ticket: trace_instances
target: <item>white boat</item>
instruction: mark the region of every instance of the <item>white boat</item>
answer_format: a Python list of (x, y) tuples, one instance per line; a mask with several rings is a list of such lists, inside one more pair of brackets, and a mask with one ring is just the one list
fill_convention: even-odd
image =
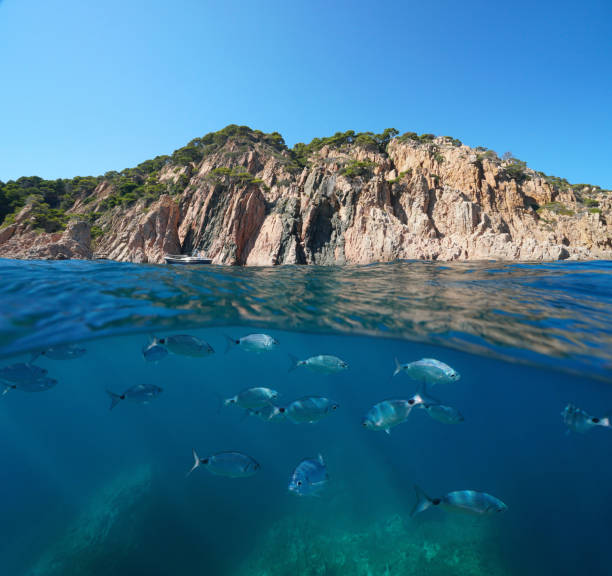
[(168, 254), (163, 256), (167, 264), (176, 265), (206, 265), (211, 264), (212, 260), (201, 256), (179, 255), (172, 255)]

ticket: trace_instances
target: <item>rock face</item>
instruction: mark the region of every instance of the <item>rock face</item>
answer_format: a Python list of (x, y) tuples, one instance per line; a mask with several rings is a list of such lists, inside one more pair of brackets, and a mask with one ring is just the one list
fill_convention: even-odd
[(91, 238), (91, 228), (88, 222), (80, 220), (70, 221), (63, 232), (49, 234), (33, 230), (28, 226), (29, 214), (29, 207), (26, 207), (20, 212), (18, 222), (0, 230), (0, 257), (27, 259), (49, 259), (53, 260), (74, 259), (92, 259)]
[(175, 254), (180, 253), (181, 249), (178, 234), (178, 227), (180, 216), (180, 211), (176, 202), (169, 196), (163, 195), (145, 211), (139, 204), (126, 211), (112, 216), (111, 227), (114, 233), (103, 236), (97, 246), (97, 250), (107, 258), (122, 261), (129, 261), (141, 263), (154, 262), (163, 262), (163, 255), (169, 253)]
[[(96, 241), (96, 252), (114, 260), (138, 262), (163, 262), (163, 253), (204, 252), (217, 264), (246, 265), (366, 263), (399, 259), (457, 260), (462, 259), (540, 260), (612, 258), (612, 193), (585, 187), (584, 194), (571, 187), (557, 188), (545, 176), (523, 167), (518, 173), (513, 163), (442, 137), (423, 141), (393, 137), (383, 151), (352, 144), (323, 146), (298, 165), (289, 150), (272, 147), (263, 139), (252, 137), (245, 139), (231, 138), (196, 161), (180, 166), (168, 162), (155, 177), (157, 183), (175, 187), (173, 196), (162, 194), (152, 201), (143, 198), (128, 206), (105, 207), (105, 201), (115, 192), (116, 184), (104, 180), (88, 198), (76, 200), (71, 212), (81, 214), (84, 207), (97, 216), (96, 225), (101, 232)], [(92, 257), (87, 223), (71, 224), (62, 235), (36, 233), (27, 226), (27, 206), (12, 225), (0, 230), (0, 256), (32, 258), (85, 258)]]

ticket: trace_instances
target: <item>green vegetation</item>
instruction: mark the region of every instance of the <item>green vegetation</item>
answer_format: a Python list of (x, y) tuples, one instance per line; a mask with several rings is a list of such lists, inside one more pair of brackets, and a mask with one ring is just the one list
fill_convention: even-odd
[(387, 128), (381, 134), (377, 134), (370, 132), (357, 133), (352, 130), (344, 132), (337, 132), (333, 136), (325, 138), (315, 138), (309, 144), (297, 143), (291, 151), (294, 161), (298, 167), (303, 167), (307, 165), (310, 155), (320, 150), (325, 146), (333, 148), (342, 148), (353, 144), (369, 150), (384, 152), (388, 144), (399, 132), (394, 128)]
[(582, 202), (586, 207), (591, 208), (595, 208), (599, 206), (599, 202), (596, 200), (591, 198), (585, 197), (583, 199), (582, 197)]
[(407, 176), (409, 178), (411, 177), (413, 172), (412, 169), (408, 169), (408, 170), (400, 172), (398, 176), (395, 178), (388, 181), (391, 185), (397, 183)]
[(442, 164), (445, 160), (445, 159), (444, 155), (440, 152), (440, 150), (438, 146), (433, 146), (431, 150), (433, 154), (434, 160), (437, 164)]
[[(290, 171), (298, 171), (308, 165), (312, 155), (327, 146), (337, 149), (359, 147), (370, 151), (384, 153), (391, 139), (428, 145), (436, 164), (441, 164), (446, 160), (437, 145), (432, 145), (435, 135), (406, 132), (400, 136), (396, 128), (387, 128), (382, 133), (346, 131), (337, 133), (329, 137), (313, 139), (309, 144), (299, 143), (289, 150), (279, 132), (267, 133), (232, 124), (220, 130), (192, 140), (187, 145), (176, 150), (172, 154), (159, 156), (118, 172), (112, 171), (97, 177), (77, 177), (70, 179), (47, 180), (37, 177), (24, 177), (4, 183), (0, 181), (0, 225), (6, 226), (15, 221), (16, 214), (30, 201), (32, 206), (33, 226), (42, 230), (55, 231), (63, 229), (68, 221), (66, 213), (77, 202), (86, 207), (98, 201), (93, 191), (103, 182), (111, 186), (110, 194), (99, 206), (100, 212), (132, 205), (138, 201), (148, 204), (158, 199), (162, 194), (179, 195), (186, 189), (197, 166), (205, 157), (218, 152), (231, 140), (233, 146), (224, 150), (222, 155), (227, 159), (244, 154), (254, 145), (263, 146)], [(500, 165), (502, 177), (522, 183), (530, 178), (525, 163), (506, 153), (502, 161), (494, 151), (480, 147), (475, 149), (478, 163), (487, 160)], [(591, 211), (599, 208), (598, 195), (608, 192), (590, 184), (570, 184), (566, 179), (540, 174), (557, 191), (572, 191), (585, 208)], [(245, 184), (265, 185), (242, 167), (231, 169), (222, 167), (212, 171), (210, 177), (219, 180), (230, 180)], [(365, 177), (372, 174), (374, 163), (369, 161), (353, 161), (342, 168), (341, 173), (349, 178)], [(179, 176), (159, 181), (162, 170), (170, 170)], [(446, 136), (441, 140), (454, 146), (462, 146), (461, 140)], [(408, 170), (389, 182), (393, 184), (410, 174)]]
[(502, 175), (509, 180), (514, 180), (520, 184), (530, 179), (530, 175), (526, 172), (527, 166), (526, 162), (514, 158), (510, 158), (503, 167), (502, 171)]
[(576, 213), (568, 208), (563, 204), (559, 202), (550, 202), (541, 207), (537, 209), (537, 213), (540, 214), (546, 210), (554, 213), (558, 215), (572, 216)]
[(498, 161), (499, 157), (495, 151), (480, 147), (475, 148), (479, 152), (476, 159), (480, 164), (483, 160), (487, 160), (493, 162)]
[(246, 185), (252, 184), (265, 186), (265, 185), (262, 179), (256, 178), (243, 167), (236, 167), (232, 168), (224, 167), (219, 167), (214, 169), (209, 173), (208, 177), (216, 180), (217, 181), (222, 181), (226, 179)]
[(406, 132), (398, 137), (398, 141), (403, 142), (410, 140), (423, 144), (431, 143), (435, 139), (435, 135), (427, 133), (419, 135), (414, 132)]
[(368, 161), (353, 161), (341, 169), (340, 173), (345, 176), (349, 178), (366, 177), (371, 176), (373, 169), (376, 165), (374, 162)]
[(76, 177), (72, 179), (45, 180), (39, 177), (24, 177), (5, 183), (0, 182), (0, 224), (8, 225), (13, 222), (16, 214), (30, 201), (32, 204), (35, 218), (34, 225), (38, 228), (53, 231), (63, 229), (67, 220), (63, 215), (64, 211), (72, 207), (75, 201), (80, 198), (85, 198), (90, 195), (101, 180), (99, 177)]
[(443, 136), (445, 137), (441, 137), (449, 143), (456, 147), (458, 147), (462, 145), (462, 144), (461, 140), (448, 136)]

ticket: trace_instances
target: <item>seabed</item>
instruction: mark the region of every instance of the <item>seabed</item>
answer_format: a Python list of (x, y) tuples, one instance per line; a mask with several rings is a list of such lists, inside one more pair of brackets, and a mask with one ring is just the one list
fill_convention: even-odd
[(434, 521), (406, 520), (399, 515), (394, 515), (372, 524), (370, 528), (358, 531), (342, 529), (327, 529), (319, 524), (294, 518), (283, 520), (271, 528), (254, 554), (239, 571), (239, 576), (282, 576), (298, 574), (304, 576), (323, 576), (340, 575), (373, 576), (415, 575), (424, 576), (507, 576), (510, 572), (503, 567), (494, 527), (489, 519), (447, 515)]

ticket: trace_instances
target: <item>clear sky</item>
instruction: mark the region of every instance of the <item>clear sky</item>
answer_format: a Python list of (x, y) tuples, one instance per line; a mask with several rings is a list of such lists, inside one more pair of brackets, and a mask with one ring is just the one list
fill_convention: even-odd
[(0, 0), (0, 181), (31, 174), (49, 178), (95, 175), (132, 166), (156, 155), (170, 153), (193, 138), (233, 123), (281, 133), (289, 145), (346, 130), (380, 131), (386, 127), (454, 136), (472, 146), (483, 145), (502, 153), (509, 150), (533, 168), (577, 182), (590, 182), (612, 189), (612, 0), (500, 1), (453, 0), (355, 1), (109, 0)]

